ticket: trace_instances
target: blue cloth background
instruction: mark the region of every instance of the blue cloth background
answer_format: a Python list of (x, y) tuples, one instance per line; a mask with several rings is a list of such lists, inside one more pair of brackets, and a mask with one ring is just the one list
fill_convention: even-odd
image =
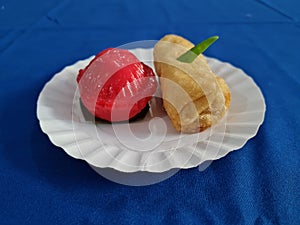
[[(9, 0), (1, 0), (0, 5), (0, 127), (0, 224), (79, 224), (83, 225), (108, 224), (300, 224), (300, 150), (299, 146), (300, 118), (300, 76), (300, 2), (296, 0), (290, 1), (271, 0), (221, 1), (184, 1), (150, 0), (146, 1), (98, 0), (53, 0), (45, 1), (29, 0), (25, 1)], [(166, 33), (174, 33), (182, 35), (196, 43), (209, 36), (217, 34), (222, 38), (205, 54), (231, 63), (245, 70), (259, 85), (265, 97), (267, 108), (265, 120), (256, 137), (252, 138), (242, 149), (212, 163), (211, 167), (200, 173), (197, 168), (182, 170), (168, 180), (151, 186), (133, 187), (117, 184), (103, 178), (94, 172), (85, 162), (71, 158), (59, 148), (54, 146), (40, 129), (36, 116), (36, 103), (38, 95), (44, 85), (56, 72), (80, 59), (86, 58), (109, 46), (118, 46), (132, 41), (158, 39)]]

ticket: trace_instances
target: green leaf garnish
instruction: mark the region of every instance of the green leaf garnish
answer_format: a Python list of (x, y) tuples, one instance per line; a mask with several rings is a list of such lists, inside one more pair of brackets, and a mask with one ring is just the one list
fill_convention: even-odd
[(212, 36), (203, 41), (192, 48), (177, 58), (177, 60), (186, 63), (192, 63), (196, 58), (198, 56), (202, 53), (212, 44), (220, 37), (217, 36)]

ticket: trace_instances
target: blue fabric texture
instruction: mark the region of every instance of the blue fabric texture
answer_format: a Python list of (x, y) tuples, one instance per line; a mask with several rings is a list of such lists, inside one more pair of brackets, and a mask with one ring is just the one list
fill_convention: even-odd
[[(143, 1), (53, 0), (45, 1), (29, 0), (25, 1), (5, 0), (0, 2), (0, 127), (0, 224), (90, 224), (256, 224), (300, 224), (300, 163), (299, 142), (300, 124), (299, 71), (300, 47), (299, 2), (295, 0), (289, 1), (270, 0), (260, 1), (249, 0), (243, 1), (179, 1), (153, 0)], [(212, 35), (220, 35), (220, 40), (206, 51), (206, 55), (218, 58), (241, 68), (254, 79), (261, 89), (265, 97), (267, 108), (265, 120), (257, 135), (249, 141), (242, 149), (214, 162), (204, 172), (199, 172), (197, 168), (182, 170), (167, 180), (150, 186), (133, 187), (114, 183), (98, 175), (83, 161), (71, 158), (61, 149), (53, 145), (45, 134), (41, 131), (36, 115), (36, 103), (38, 95), (47, 81), (57, 72), (66, 66), (95, 54), (105, 48), (117, 46), (133, 41), (158, 39), (168, 32), (182, 35), (196, 43)]]

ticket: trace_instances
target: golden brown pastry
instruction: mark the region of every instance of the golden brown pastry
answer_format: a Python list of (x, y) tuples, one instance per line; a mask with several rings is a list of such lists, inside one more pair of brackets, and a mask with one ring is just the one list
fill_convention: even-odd
[(177, 131), (188, 133), (193, 133), (202, 131), (216, 123), (222, 118), (229, 107), (230, 103), (230, 91), (224, 80), (213, 73), (206, 61), (205, 57), (201, 54), (191, 63), (184, 63), (177, 60), (178, 57), (190, 49), (194, 46), (191, 42), (177, 35), (166, 35), (154, 46), (154, 59), (155, 69), (160, 79), (161, 89), (163, 101), (163, 105), (173, 125)]

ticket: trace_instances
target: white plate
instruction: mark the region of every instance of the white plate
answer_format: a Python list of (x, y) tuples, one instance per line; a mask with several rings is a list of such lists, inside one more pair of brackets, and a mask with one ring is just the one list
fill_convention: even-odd
[[(219, 159), (234, 150), (240, 149), (251, 137), (255, 136), (264, 119), (265, 109), (265, 101), (259, 88), (252, 79), (241, 70), (231, 65), (209, 57), (208, 62), (214, 72), (225, 79), (231, 90), (232, 98), (230, 109), (222, 121), (215, 126), (200, 133), (189, 135), (178, 134), (173, 128), (168, 118), (160, 108), (157, 101), (153, 100), (152, 110), (156, 117), (152, 118), (149, 112), (144, 119), (129, 124), (121, 123), (115, 124), (95, 123), (84, 119), (80, 106), (76, 80), (78, 70), (86, 66), (92, 58), (83, 60), (65, 68), (54, 76), (45, 86), (40, 94), (37, 104), (37, 115), (42, 129), (54, 144), (62, 148), (72, 157), (84, 160), (95, 167), (104, 168), (112, 168), (122, 172), (135, 172), (139, 171), (162, 172), (175, 168), (189, 168), (197, 166), (206, 161)], [(152, 62), (152, 49), (145, 49), (140, 48), (131, 50), (140, 60), (153, 67)], [(132, 136), (131, 131), (136, 137)]]

